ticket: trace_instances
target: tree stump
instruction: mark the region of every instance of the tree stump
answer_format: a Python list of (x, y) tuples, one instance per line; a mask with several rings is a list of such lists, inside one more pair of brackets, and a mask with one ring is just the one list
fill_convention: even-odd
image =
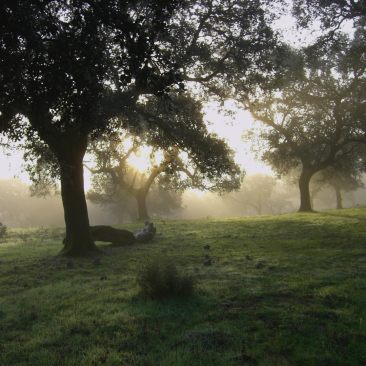
[(156, 232), (156, 229), (153, 224), (147, 221), (145, 221), (145, 228), (139, 232), (135, 234), (135, 238), (137, 243), (144, 243), (149, 241), (152, 240)]

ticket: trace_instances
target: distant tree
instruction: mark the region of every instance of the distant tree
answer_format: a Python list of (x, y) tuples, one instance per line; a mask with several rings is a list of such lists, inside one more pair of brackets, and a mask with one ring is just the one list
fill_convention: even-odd
[[(115, 185), (110, 177), (104, 174), (100, 175), (96, 174), (92, 176), (93, 188), (86, 192), (87, 200), (113, 215), (120, 222), (129, 221), (136, 222), (139, 218), (138, 206), (136, 204), (136, 199), (125, 191), (118, 185)], [(161, 189), (157, 183), (153, 183), (150, 189), (150, 193), (146, 200), (146, 206), (147, 210), (152, 217), (168, 217), (178, 210), (182, 210), (182, 191), (168, 190)], [(141, 179), (137, 176), (142, 173), (137, 172), (135, 182)]]
[[(180, 96), (175, 104), (169, 103), (167, 110), (163, 103), (147, 102), (143, 107), (140, 117), (147, 120), (156, 119), (155, 125), (170, 124), (183, 136), (175, 144), (171, 144), (171, 140), (164, 130), (158, 127), (153, 130), (149, 129), (134, 135), (128, 134), (122, 132), (112, 139), (95, 141), (90, 146), (90, 150), (95, 156), (95, 169), (87, 168), (94, 174), (107, 174), (114, 184), (136, 199), (138, 204), (138, 216), (141, 221), (149, 218), (146, 205), (146, 198), (153, 183), (157, 179), (163, 189), (183, 190), (189, 188), (193, 188), (222, 193), (239, 189), (242, 176), (240, 169), (234, 161), (234, 154), (225, 142), (213, 134), (208, 134), (201, 111), (201, 104), (186, 96)], [(131, 154), (138, 154), (141, 148), (149, 146), (153, 148), (151, 155), (150, 166), (147, 171), (138, 173), (129, 161)], [(133, 137), (132, 146), (126, 152), (125, 145), (126, 139)], [(154, 157), (160, 152), (163, 157), (160, 162), (156, 162)]]
[(267, 208), (269, 214), (276, 214), (291, 213), (295, 211), (293, 204), (293, 200), (296, 195), (292, 186), (289, 187), (286, 183), (284, 183), (282, 179), (277, 179), (275, 187), (273, 192), (268, 202), (268, 210)]
[[(291, 210), (292, 204), (289, 199), (292, 195), (284, 184), (276, 178), (267, 174), (259, 173), (246, 176), (240, 190), (231, 194), (226, 199), (224, 196), (224, 200), (230, 200), (252, 209), (257, 215), (268, 214), (278, 214), (290, 211)], [(249, 210), (245, 215), (252, 214)]]
[(241, 204), (246, 205), (252, 207), (256, 211), (257, 215), (262, 215), (264, 207), (268, 207), (270, 199), (276, 185), (276, 179), (273, 177), (266, 174), (256, 173), (245, 178), (243, 183), (239, 192), (234, 193), (230, 195), (231, 199)]
[(18, 219), (22, 213), (24, 214), (23, 210), (24, 200), (29, 197), (28, 186), (23, 182), (18, 179), (0, 179), (0, 221), (5, 222), (8, 220), (14, 220)]
[[(251, 104), (244, 105), (251, 110), (253, 117), (262, 123), (259, 138), (263, 143), (264, 152), (257, 151), (263, 161), (271, 165), (278, 174), (285, 174), (295, 167), (301, 166), (301, 173), (299, 181), (301, 204), (299, 211), (312, 211), (309, 190), (309, 183), (311, 178), (315, 173), (338, 163), (352, 155), (360, 144), (366, 142), (366, 128), (364, 116), (366, 111), (365, 94), (366, 78), (366, 65), (365, 61), (366, 47), (363, 48), (363, 53), (359, 53), (361, 43), (365, 46), (364, 29), (358, 29), (354, 39), (347, 48), (330, 54), (322, 59), (305, 61), (299, 57), (294, 72), (287, 74), (280, 91), (267, 91)], [(254, 137), (248, 132), (247, 139)]]
[(342, 192), (351, 192), (361, 188), (365, 188), (362, 178), (365, 171), (363, 160), (356, 157), (346, 162), (342, 162), (341, 166), (332, 166), (319, 172), (315, 179), (316, 182), (324, 187), (329, 187), (333, 189), (335, 193), (336, 203), (336, 209), (343, 209), (342, 198)]

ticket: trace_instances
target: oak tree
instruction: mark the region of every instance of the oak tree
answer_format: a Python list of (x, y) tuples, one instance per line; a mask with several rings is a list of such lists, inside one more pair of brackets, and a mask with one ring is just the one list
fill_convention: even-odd
[[(143, 221), (149, 218), (146, 205), (146, 199), (152, 185), (156, 180), (163, 189), (182, 190), (189, 188), (221, 193), (239, 189), (243, 173), (234, 160), (234, 153), (223, 140), (216, 135), (208, 133), (201, 110), (201, 104), (185, 94), (177, 96), (173, 101), (166, 102), (153, 99), (147, 100), (140, 107), (140, 113), (137, 117), (147, 124), (154, 124), (154, 128), (149, 127), (133, 134), (122, 131), (112, 138), (106, 138), (91, 143), (90, 150), (95, 156), (95, 168), (87, 167), (94, 174), (107, 174), (113, 184), (117, 186), (136, 199), (138, 206), (138, 218)], [(137, 172), (128, 159), (134, 154), (138, 154), (142, 148), (151, 147), (150, 167), (144, 172)], [(126, 141), (130, 137), (130, 147), (126, 150)], [(162, 155), (160, 161), (156, 161), (155, 156)], [(98, 184), (97, 180), (93, 181)]]
[(242, 103), (250, 109), (254, 118), (263, 124), (259, 136), (264, 145), (264, 151), (260, 153), (262, 160), (269, 164), (280, 174), (285, 174), (294, 167), (301, 166), (301, 171), (299, 182), (301, 205), (299, 211), (312, 211), (309, 190), (309, 183), (312, 176), (316, 173), (330, 166), (337, 164), (355, 152), (359, 144), (366, 142), (366, 127), (364, 118), (366, 109), (365, 96), (365, 90), (366, 75), (364, 29), (358, 29), (354, 38), (345, 49), (333, 52), (327, 56), (317, 60), (300, 58), (295, 72), (288, 74), (280, 90), (263, 92), (259, 98), (250, 104)]
[(264, 209), (270, 207), (270, 200), (271, 196), (274, 192), (276, 185), (276, 179), (273, 177), (266, 174), (257, 173), (252, 175), (245, 177), (244, 181), (241, 187), (240, 191), (234, 193), (229, 196), (234, 201), (246, 206), (253, 208), (257, 215), (263, 215)]

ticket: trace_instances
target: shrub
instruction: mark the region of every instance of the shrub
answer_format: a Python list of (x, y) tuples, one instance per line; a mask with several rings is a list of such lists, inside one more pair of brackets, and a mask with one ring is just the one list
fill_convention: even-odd
[(8, 232), (7, 234), (7, 226), (0, 226), (0, 238), (2, 238), (6, 236), (7, 236)]
[(196, 281), (193, 276), (182, 274), (171, 260), (164, 258), (156, 258), (140, 265), (137, 272), (137, 283), (141, 289), (140, 294), (142, 297), (154, 299), (159, 299), (171, 297), (188, 297), (194, 294), (196, 285)]

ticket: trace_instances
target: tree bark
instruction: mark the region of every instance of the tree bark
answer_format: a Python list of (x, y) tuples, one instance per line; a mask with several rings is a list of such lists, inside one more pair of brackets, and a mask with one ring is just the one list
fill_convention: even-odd
[(86, 202), (84, 189), (83, 168), (83, 159), (86, 151), (87, 143), (87, 136), (80, 135), (72, 136), (71, 134), (63, 135), (58, 136), (58, 142), (53, 141), (50, 145), (60, 164), (61, 178), (61, 194), (64, 211), (64, 215), (66, 227), (66, 236), (62, 253), (69, 256), (83, 256), (93, 252), (101, 252), (94, 243), (91, 233)]
[(298, 212), (306, 212), (313, 211), (312, 209), (310, 195), (309, 186), (311, 178), (314, 173), (308, 168), (303, 166), (299, 181), (300, 197), (300, 208)]
[(314, 206), (314, 195), (312, 194), (310, 194), (310, 204), (313, 209)]
[(136, 239), (133, 233), (127, 230), (121, 229), (117, 229), (110, 226), (98, 225), (100, 226), (91, 226), (91, 232), (92, 236), (95, 241), (101, 241), (113, 243), (111, 244), (115, 246), (120, 246), (131, 245), (136, 243)]
[(94, 251), (99, 251), (94, 242), (91, 234), (84, 190), (83, 169), (82, 159), (75, 158), (73, 165), (61, 168), (61, 193), (64, 210), (64, 214), (66, 227), (66, 238), (64, 247), (62, 251), (65, 254), (71, 256), (82, 256)]
[(74, 127), (62, 131), (55, 126), (52, 120), (52, 116), (49, 112), (47, 107), (41, 107), (37, 110), (32, 110), (25, 113), (34, 128), (38, 132), (39, 136), (49, 147), (56, 158), (60, 168), (61, 194), (64, 211), (64, 216), (66, 228), (66, 237), (64, 240), (64, 247), (61, 253), (70, 256), (81, 256), (86, 255), (92, 252), (102, 252), (96, 246), (92, 238), (90, 228), (84, 188), (83, 169), (83, 159), (87, 148), (89, 131)]
[(341, 190), (339, 187), (340, 186), (334, 186), (336, 194), (337, 209), (343, 209), (342, 199)]
[[(142, 189), (139, 189), (136, 196), (135, 197), (137, 201), (138, 207), (138, 219), (139, 221), (143, 220), (147, 220), (150, 218), (147, 211), (146, 200), (148, 192), (148, 190)], [(148, 189), (151, 187), (149, 185)]]

